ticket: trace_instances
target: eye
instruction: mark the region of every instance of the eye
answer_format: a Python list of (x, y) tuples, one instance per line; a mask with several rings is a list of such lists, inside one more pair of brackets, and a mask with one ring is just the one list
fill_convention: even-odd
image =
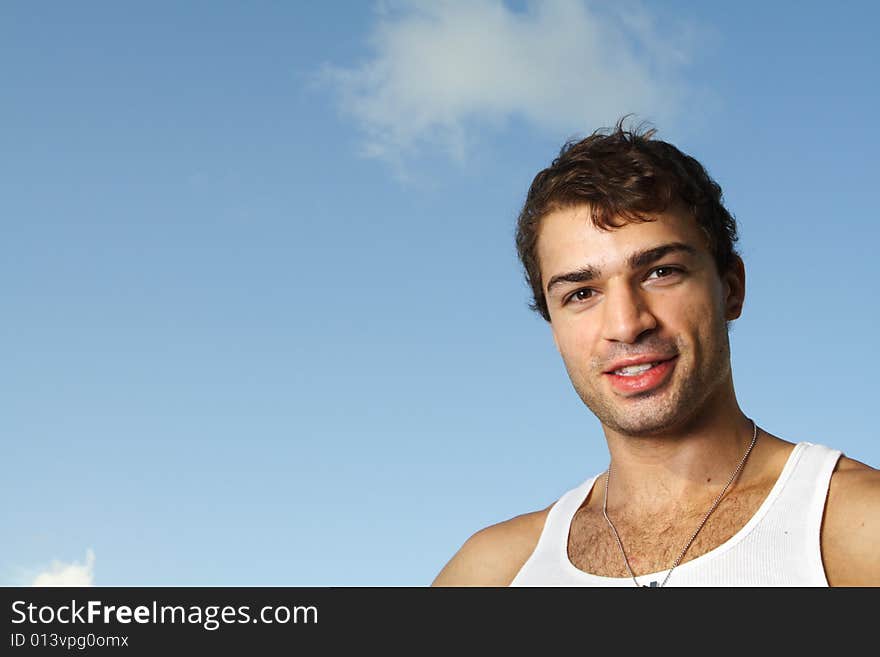
[(564, 299), (565, 305), (571, 301), (579, 302), (577, 301), (586, 301), (592, 298), (595, 294), (594, 290), (587, 288), (582, 288), (575, 291), (569, 295)]
[(653, 269), (649, 275), (649, 278), (656, 274), (656, 278), (666, 278), (670, 276), (682, 273), (682, 271), (680, 268), (673, 266), (661, 266)]

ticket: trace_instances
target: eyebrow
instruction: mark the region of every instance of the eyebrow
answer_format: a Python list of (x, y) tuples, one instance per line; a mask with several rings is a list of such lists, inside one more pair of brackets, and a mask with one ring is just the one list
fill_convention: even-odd
[[(697, 249), (690, 245), (680, 242), (672, 242), (631, 254), (627, 260), (630, 269), (636, 269), (644, 267), (672, 253), (685, 253), (694, 257), (697, 253)], [(554, 276), (549, 281), (547, 287), (547, 295), (551, 289), (558, 284), (567, 282), (572, 283), (579, 283), (593, 280), (601, 275), (601, 269), (588, 265), (576, 270)]]

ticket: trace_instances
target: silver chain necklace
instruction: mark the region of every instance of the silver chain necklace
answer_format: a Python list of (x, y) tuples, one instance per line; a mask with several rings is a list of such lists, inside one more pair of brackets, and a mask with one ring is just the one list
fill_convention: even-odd
[[(757, 427), (753, 419), (753, 436), (749, 446), (731, 477), (718, 495), (698, 526), (673, 563), (659, 587), (665, 586), (672, 572), (679, 564), (696, 537), (720, 502), (726, 491), (740, 473), (757, 440)], [(638, 587), (647, 587), (648, 585), (639, 584), (631, 568), (621, 540), (615, 527), (607, 514), (607, 505), (608, 489), (611, 476), (611, 463), (606, 473), (605, 489), (602, 508), (605, 519), (613, 532), (630, 576)], [(652, 581), (649, 587), (658, 587), (657, 581)]]

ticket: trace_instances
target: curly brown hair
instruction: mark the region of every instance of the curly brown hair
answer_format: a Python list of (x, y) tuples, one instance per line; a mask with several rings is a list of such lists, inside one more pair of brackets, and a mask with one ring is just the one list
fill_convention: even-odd
[(676, 204), (683, 204), (705, 234), (720, 276), (727, 272), (738, 255), (733, 245), (738, 240), (736, 220), (722, 204), (722, 189), (709, 175), (703, 165), (671, 144), (653, 138), (657, 131), (642, 124), (633, 129), (624, 128), (625, 116), (612, 129), (601, 128), (585, 139), (567, 141), (549, 167), (539, 172), (534, 178), (517, 221), (516, 248), (533, 296), (529, 306), (547, 321), (551, 321), (543, 288), (537, 253), (537, 244), (542, 217), (556, 210), (584, 204), (591, 206), (592, 221), (597, 228), (609, 230), (631, 222), (651, 221), (651, 213), (659, 213)]

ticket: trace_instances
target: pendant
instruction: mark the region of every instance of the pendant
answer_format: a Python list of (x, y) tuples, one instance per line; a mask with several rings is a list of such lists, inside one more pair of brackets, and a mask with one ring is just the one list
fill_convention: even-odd
[(653, 581), (648, 585), (642, 585), (643, 588), (652, 587), (659, 587), (659, 585), (657, 581)]

